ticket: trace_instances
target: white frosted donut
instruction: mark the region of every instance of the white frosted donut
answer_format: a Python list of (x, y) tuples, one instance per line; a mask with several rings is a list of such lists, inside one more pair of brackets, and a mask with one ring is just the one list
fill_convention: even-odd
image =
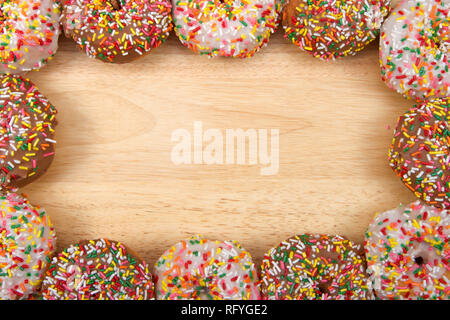
[(409, 98), (414, 98), (418, 100), (428, 100), (432, 98), (444, 98), (450, 95), (450, 68), (448, 52), (450, 47), (449, 32), (449, 15), (450, 0), (405, 0), (396, 6), (394, 10), (384, 23), (381, 30), (380, 45), (380, 60), (382, 72), (382, 78), (390, 88)]
[(280, 1), (276, 0), (247, 0), (243, 1), (233, 0), (195, 0), (191, 1), (177, 0), (172, 0), (173, 8), (173, 16), (176, 33), (183, 45), (200, 54), (212, 57), (219, 56), (224, 56), (244, 58), (252, 56), (267, 44), (270, 36), (276, 29), (279, 23)]
[(160, 300), (175, 300), (179, 299), (200, 300), (212, 299), (217, 300), (259, 300), (258, 279), (255, 266), (250, 255), (236, 241), (212, 241), (195, 236), (187, 240), (179, 242), (166, 251), (155, 264), (155, 279), (156, 298)]
[(41, 283), (43, 274), (53, 253), (56, 246), (56, 239), (53, 226), (46, 212), (41, 208), (32, 206), (25, 197), (14, 193), (10, 193), (5, 196), (0, 196), (0, 299), (25, 299), (37, 291)]
[(450, 216), (447, 210), (440, 210), (433, 207), (421, 204), (419, 200), (407, 206), (402, 206), (377, 215), (371, 223), (366, 233), (365, 249), (368, 266), (367, 270), (378, 298), (385, 299), (450, 299), (450, 268), (449, 264), (450, 252), (449, 240), (450, 232)]
[(35, 69), (39, 69), (48, 62), (56, 52), (58, 43), (57, 43), (60, 31), (59, 26), (60, 11), (58, 5), (52, 0), (11, 0), (0, 2), (0, 73), (20, 74)]

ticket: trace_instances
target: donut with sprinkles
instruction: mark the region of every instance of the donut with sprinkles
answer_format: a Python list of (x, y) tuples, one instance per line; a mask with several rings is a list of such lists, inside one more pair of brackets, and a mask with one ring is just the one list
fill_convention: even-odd
[(417, 201), (406, 206), (402, 206), (376, 215), (369, 226), (365, 236), (365, 250), (368, 266), (367, 270), (377, 297), (381, 299), (406, 299), (410, 300), (421, 299), (450, 299), (450, 267), (449, 263), (450, 255), (449, 237), (450, 233), (450, 215), (448, 211), (429, 206)]
[(113, 63), (127, 63), (145, 55), (165, 42), (172, 28), (171, 3), (167, 0), (60, 0), (63, 6), (61, 21), (66, 36), (73, 39), (82, 51), (92, 58), (96, 58), (104, 62)]
[(152, 300), (154, 295), (154, 288), (148, 264), (135, 253), (119, 242), (102, 239), (96, 240), (86, 240), (69, 246), (52, 259), (46, 271), (42, 284), (42, 296), (44, 300)]
[(449, 59), (450, 39), (449, 18), (450, 0), (403, 0), (395, 9), (383, 24), (380, 39), (380, 59), (382, 79), (389, 87), (408, 98), (419, 100), (428, 100), (438, 98), (445, 98), (450, 96), (450, 63)]
[(289, 0), (282, 10), (282, 23), (285, 33), (285, 37), (302, 50), (320, 59), (327, 61), (355, 54), (363, 49), (378, 36), (381, 24), (389, 11), (390, 0)]
[(173, 16), (176, 33), (183, 45), (197, 53), (211, 57), (223, 56), (227, 57), (244, 58), (251, 57), (267, 45), (270, 35), (274, 33), (279, 23), (279, 16), (282, 3), (278, 0), (246, 0), (242, 1), (224, 0), (172, 0), (173, 8)]
[(292, 237), (282, 242), (278, 246), (273, 248), (264, 256), (261, 267), (261, 294), (264, 300), (366, 300), (374, 298), (370, 283), (366, 274), (366, 267), (363, 248), (340, 236), (316, 235), (305, 234)]
[(52, 0), (5, 0), (0, 2), (0, 73), (19, 74), (32, 70), (39, 69), (45, 65), (56, 53), (58, 46), (60, 10), (58, 5)]
[(43, 275), (50, 259), (56, 247), (56, 238), (54, 228), (45, 210), (37, 206), (33, 206), (28, 200), (26, 196), (12, 193), (0, 196), (0, 282), (0, 299), (14, 300), (17, 299), (26, 299), (36, 294), (39, 289)]
[(211, 241), (198, 236), (194, 236), (187, 240), (179, 242), (166, 251), (155, 264), (155, 282), (156, 298), (160, 300), (255, 300), (259, 299), (258, 279), (255, 266), (249, 253), (242, 248), (236, 241)]
[(56, 118), (57, 111), (47, 98), (41, 94), (33, 83), (29, 80), (16, 75), (6, 75), (0, 78), (0, 105), (1, 109), (0, 130), (0, 186), (2, 190), (12, 189), (23, 186), (33, 181), (46, 172), (53, 160), (55, 151), (55, 145), (54, 134), (57, 123)]
[(413, 107), (403, 115), (399, 119), (388, 154), (389, 163), (391, 167), (405, 185), (422, 201), (439, 208), (450, 208), (450, 170), (449, 143), (450, 139), (449, 124), (450, 99), (446, 98), (424, 102)]

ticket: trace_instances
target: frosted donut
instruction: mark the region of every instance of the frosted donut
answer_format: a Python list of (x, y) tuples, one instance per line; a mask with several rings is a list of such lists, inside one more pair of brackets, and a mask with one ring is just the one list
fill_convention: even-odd
[(26, 72), (35, 69), (39, 69), (43, 66), (53, 57), (57, 50), (59, 33), (59, 26), (60, 10), (53, 0), (9, 0), (0, 2), (0, 73), (6, 73), (17, 74)]
[(45, 173), (53, 161), (55, 150), (54, 132), (57, 124), (56, 117), (57, 110), (38, 90), (32, 82), (19, 76), (6, 75), (0, 78), (0, 189), (5, 190), (21, 187), (33, 181)]
[(66, 36), (74, 40), (82, 51), (92, 58), (96, 58), (104, 62), (119, 63), (129, 62), (149, 53), (166, 41), (170, 31), (172, 30), (171, 7), (170, 1), (165, 0), (61, 0), (63, 8), (61, 21)]
[(401, 206), (396, 209), (377, 214), (369, 226), (366, 234), (365, 249), (368, 267), (367, 271), (369, 275), (377, 297), (383, 299), (450, 299), (450, 268), (449, 264), (450, 254), (449, 238), (450, 232), (450, 215), (448, 211), (442, 211), (433, 207), (424, 205), (418, 201), (406, 206)]
[(173, 16), (176, 33), (183, 45), (195, 52), (211, 57), (222, 56), (244, 58), (252, 56), (267, 44), (270, 36), (276, 29), (279, 23), (280, 1), (276, 0), (247, 0), (243, 1), (223, 0), (196, 0), (190, 1), (172, 0), (173, 8)]
[(261, 267), (261, 294), (264, 300), (348, 300), (374, 299), (370, 284), (366, 274), (363, 248), (340, 236), (310, 235), (306, 234), (292, 237), (282, 242), (278, 246), (273, 248), (264, 256)]
[(449, 130), (450, 110), (450, 98), (425, 102), (412, 108), (399, 118), (388, 154), (389, 163), (391, 167), (401, 180), (419, 199), (439, 208), (450, 208), (450, 169), (449, 144), (450, 134)]
[(36, 293), (40, 286), (43, 275), (56, 246), (56, 238), (53, 226), (48, 216), (44, 210), (39, 207), (31, 205), (25, 196), (12, 193), (0, 196), (1, 207), (0, 216), (0, 299), (26, 299), (30, 296)]
[(450, 46), (449, 14), (450, 0), (407, 0), (401, 2), (383, 24), (380, 40), (380, 59), (382, 79), (392, 89), (409, 98), (414, 98), (418, 100), (427, 100), (433, 98), (442, 98), (450, 96), (450, 65), (448, 53)]
[(188, 240), (179, 242), (166, 251), (155, 264), (155, 282), (156, 298), (160, 300), (175, 300), (179, 299), (200, 300), (259, 300), (258, 279), (255, 266), (250, 255), (236, 241), (212, 241), (204, 239), (199, 236), (194, 236)]
[(282, 17), (282, 24), (285, 31), (285, 38), (315, 57), (328, 61), (345, 56), (354, 55), (363, 49), (378, 36), (381, 23), (389, 11), (390, 0), (346, 0), (342, 1), (332, 0), (291, 0), (284, 6)]
[(42, 296), (44, 300), (149, 300), (153, 298), (153, 288), (152, 276), (146, 263), (135, 253), (119, 242), (102, 239), (81, 241), (80, 243), (69, 246), (51, 260), (42, 283)]

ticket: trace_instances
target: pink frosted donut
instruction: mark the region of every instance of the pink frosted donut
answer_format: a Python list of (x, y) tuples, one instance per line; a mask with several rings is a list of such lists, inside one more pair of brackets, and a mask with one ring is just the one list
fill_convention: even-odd
[(196, 0), (190, 1), (172, 0), (173, 8), (173, 16), (176, 33), (183, 45), (202, 55), (206, 55), (210, 57), (223, 56), (244, 58), (252, 56), (267, 44), (270, 36), (276, 29), (279, 23), (280, 1), (276, 0), (251, 0), (247, 1), (217, 0)]
[(368, 267), (367, 271), (378, 299), (450, 299), (450, 268), (449, 264), (450, 254), (449, 238), (450, 234), (450, 216), (448, 211), (421, 204), (419, 200), (406, 206), (402, 206), (376, 215), (366, 233), (365, 249)]
[(258, 280), (255, 266), (250, 255), (236, 241), (212, 241), (195, 236), (187, 240), (179, 242), (166, 251), (155, 264), (155, 272), (156, 278), (155, 283), (156, 297), (160, 300), (175, 300), (179, 299), (200, 300), (255, 300), (259, 299)]
[(39, 207), (31, 205), (25, 196), (13, 193), (10, 193), (0, 197), (0, 300), (7, 299), (25, 299), (37, 292), (40, 286), (46, 268), (56, 247), (56, 238), (53, 226), (48, 216), (44, 210)]
[(447, 98), (450, 94), (450, 65), (448, 51), (450, 47), (449, 14), (450, 0), (403, 0), (385, 21), (381, 29), (380, 46), (380, 58), (382, 78), (389, 87), (407, 97), (419, 100), (428, 100), (434, 98)]
[(53, 0), (9, 0), (0, 2), (0, 73), (20, 74), (35, 69), (39, 69), (47, 63), (53, 56), (56, 52), (58, 44), (58, 39), (60, 32), (59, 26), (60, 10)]

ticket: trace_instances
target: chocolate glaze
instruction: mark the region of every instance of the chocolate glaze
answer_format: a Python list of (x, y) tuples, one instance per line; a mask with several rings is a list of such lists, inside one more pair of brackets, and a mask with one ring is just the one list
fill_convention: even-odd
[(390, 165), (406, 186), (420, 199), (438, 208), (450, 208), (450, 173), (449, 143), (450, 135), (448, 123), (449, 117), (450, 100), (448, 98), (426, 102), (412, 108), (399, 118), (392, 143), (390, 147), (388, 156)]
[(19, 76), (7, 76), (0, 77), (0, 105), (1, 109), (0, 130), (0, 178), (2, 191), (22, 187), (35, 180), (46, 172), (53, 160), (55, 148), (54, 141), (54, 129), (57, 124), (55, 107), (38, 90), (32, 82)]
[(373, 294), (366, 273), (366, 265), (362, 246), (356, 245), (345, 238), (340, 236), (312, 235), (307, 234), (292, 237), (282, 242), (279, 246), (272, 249), (264, 257), (261, 268), (261, 293), (264, 299), (274, 299), (278, 300), (289, 299), (311, 300), (356, 299), (373, 299)]
[[(73, 38), (83, 52), (104, 62), (117, 63), (126, 63), (137, 59), (150, 52), (164, 42), (172, 29), (172, 21), (170, 13), (171, 3), (166, 0), (104, 0), (100, 2), (94, 2), (90, 0), (63, 0), (62, 5), (62, 12), (61, 21), (66, 37)], [(128, 43), (124, 46), (124, 40)]]
[(354, 0), (340, 1), (340, 7), (335, 6), (338, 1), (332, 0), (289, 0), (284, 7), (282, 17), (282, 25), (286, 32), (286, 37), (305, 50), (322, 59), (327, 60), (349, 55), (353, 55), (362, 49), (377, 36), (380, 25), (382, 20), (388, 11), (389, 0)]

